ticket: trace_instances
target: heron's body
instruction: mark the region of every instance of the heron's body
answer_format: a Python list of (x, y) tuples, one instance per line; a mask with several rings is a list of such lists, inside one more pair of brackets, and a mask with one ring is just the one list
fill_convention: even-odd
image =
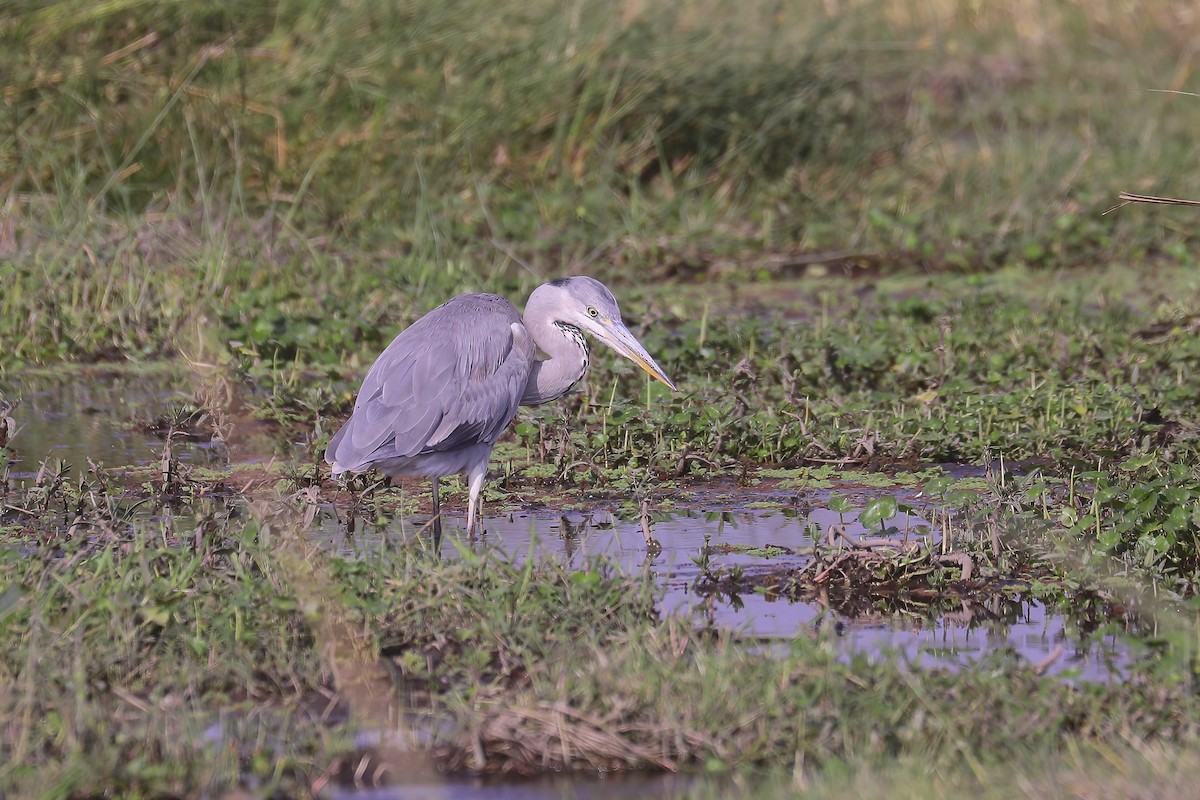
[[(432, 476), (436, 519), (438, 512), (438, 477), (466, 472), (469, 490), (468, 529), (473, 529), (479, 494), (493, 447), (522, 405), (537, 405), (560, 397), (584, 375), (589, 359), (583, 328), (633, 359), (666, 384), (674, 387), (621, 321), (615, 301), (604, 285), (588, 277), (562, 279), (538, 287), (529, 299), (524, 319), (510, 302), (493, 294), (460, 294), (424, 316), (398, 335), (371, 366), (356, 400), (353, 414), (331, 440), (325, 455), (335, 475), (377, 468), (387, 476)], [(538, 361), (538, 349), (549, 357)]]

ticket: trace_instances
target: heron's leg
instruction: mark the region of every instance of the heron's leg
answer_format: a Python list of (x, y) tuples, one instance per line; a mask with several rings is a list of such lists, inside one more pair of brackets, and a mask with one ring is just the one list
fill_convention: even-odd
[(468, 474), (469, 499), (468, 508), (468, 520), (467, 531), (469, 536), (474, 536), (476, 523), (481, 515), (481, 506), (479, 498), (487, 469), (487, 460), (472, 467)]
[(440, 544), (442, 534), (441, 527), (441, 518), (440, 505), (439, 486), (440, 478), (435, 475), (432, 479), (432, 492), (433, 534), (435, 546)]

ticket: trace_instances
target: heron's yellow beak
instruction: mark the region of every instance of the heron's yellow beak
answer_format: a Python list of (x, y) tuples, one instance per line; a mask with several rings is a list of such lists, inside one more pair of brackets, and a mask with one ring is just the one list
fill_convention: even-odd
[(677, 391), (676, 386), (623, 323), (606, 319), (593, 332), (599, 339), (617, 352), (633, 361), (649, 374), (672, 390)]

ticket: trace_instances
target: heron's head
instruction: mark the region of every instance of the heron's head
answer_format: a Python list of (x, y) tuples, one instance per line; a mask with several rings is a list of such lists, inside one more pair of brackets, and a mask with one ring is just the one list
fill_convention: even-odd
[(530, 306), (536, 305), (548, 312), (553, 320), (570, 325), (593, 336), (612, 349), (633, 361), (653, 377), (673, 390), (678, 389), (675, 385), (623, 323), (618, 305), (610, 290), (600, 282), (585, 275), (554, 280), (537, 288), (530, 298)]

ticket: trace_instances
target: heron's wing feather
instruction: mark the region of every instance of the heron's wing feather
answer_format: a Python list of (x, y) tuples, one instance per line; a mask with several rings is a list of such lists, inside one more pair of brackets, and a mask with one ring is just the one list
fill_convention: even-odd
[(515, 414), (534, 359), (534, 346), (515, 309), (506, 300), (490, 295), (466, 295), (457, 297), (426, 315), (396, 337), (370, 369), (356, 401), (354, 413), (330, 443), (326, 459), (341, 469), (357, 470), (379, 459), (408, 457), (496, 441)]

